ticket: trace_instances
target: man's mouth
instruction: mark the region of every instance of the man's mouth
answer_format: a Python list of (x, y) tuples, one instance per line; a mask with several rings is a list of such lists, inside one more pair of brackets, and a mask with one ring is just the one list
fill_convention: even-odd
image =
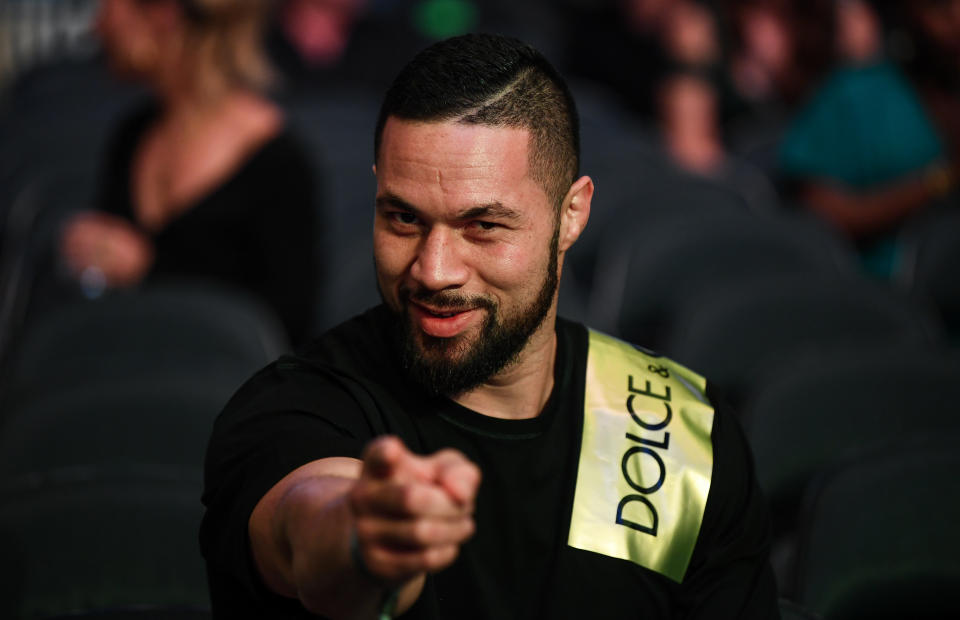
[(473, 318), (479, 311), (475, 308), (434, 308), (414, 302), (410, 304), (412, 316), (415, 324), (427, 335), (439, 338), (449, 338), (459, 335), (472, 323)]
[(446, 310), (436, 310), (424, 307), (420, 307), (428, 314), (436, 317), (443, 318), (449, 318), (461, 313), (470, 310), (468, 309)]

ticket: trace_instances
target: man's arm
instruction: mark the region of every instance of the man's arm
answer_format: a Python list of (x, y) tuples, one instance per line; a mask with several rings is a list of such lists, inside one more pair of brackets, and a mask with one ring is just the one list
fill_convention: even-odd
[(931, 200), (943, 196), (955, 186), (957, 173), (956, 166), (943, 166), (929, 171), (924, 175), (905, 178), (882, 186), (863, 191), (856, 191), (826, 180), (812, 180), (805, 185), (801, 197), (812, 209), (850, 237), (857, 238), (888, 230), (913, 213), (927, 206)]
[(741, 620), (773, 620), (779, 617), (776, 583), (769, 559), (772, 532), (767, 503), (757, 482), (751, 452), (739, 423), (712, 386), (708, 388), (709, 399), (717, 405), (714, 430), (712, 436), (714, 447), (714, 474), (703, 522), (690, 570), (683, 583), (683, 613), (679, 616), (689, 620), (707, 620), (715, 618), (737, 618)]
[(480, 476), (478, 469), (457, 451), (442, 451), (427, 457), (412, 454), (397, 438), (385, 437), (373, 441), (365, 450), (362, 461), (348, 458), (325, 458), (307, 464), (288, 474), (259, 501), (250, 518), (249, 530), (253, 556), (266, 587), (279, 594), (299, 599), (308, 610), (333, 618), (373, 618), (390, 589), (398, 589), (397, 614), (413, 605), (422, 589), (426, 573), (443, 569), (455, 560), (460, 546), (473, 532), (473, 504)]

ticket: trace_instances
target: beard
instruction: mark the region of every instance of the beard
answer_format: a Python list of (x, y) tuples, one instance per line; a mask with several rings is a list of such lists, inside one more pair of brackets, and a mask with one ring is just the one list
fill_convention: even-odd
[[(532, 335), (542, 324), (552, 305), (558, 286), (558, 244), (559, 226), (550, 243), (547, 271), (535, 299), (509, 317), (501, 317), (499, 305), (494, 299), (484, 296), (470, 297), (447, 291), (414, 291), (402, 286), (399, 291), (400, 310), (391, 309), (400, 326), (393, 333), (402, 366), (408, 378), (419, 386), (430, 396), (456, 396), (477, 387), (516, 361)], [(449, 338), (439, 338), (423, 334), (415, 330), (409, 311), (410, 301), (416, 301), (437, 308), (483, 308), (487, 313), (476, 336), (472, 338), (467, 334)]]

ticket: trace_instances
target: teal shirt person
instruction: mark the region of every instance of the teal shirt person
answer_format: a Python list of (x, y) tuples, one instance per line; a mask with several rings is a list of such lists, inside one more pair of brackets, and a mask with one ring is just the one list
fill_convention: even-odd
[[(944, 159), (944, 148), (936, 130), (912, 87), (898, 69), (889, 61), (881, 60), (867, 65), (847, 65), (836, 69), (802, 109), (787, 131), (780, 147), (779, 162), (782, 171), (787, 178), (836, 182), (854, 191), (875, 188), (924, 170)], [(888, 277), (896, 265), (897, 249), (893, 233), (887, 233), (860, 245), (866, 272), (883, 277)]]

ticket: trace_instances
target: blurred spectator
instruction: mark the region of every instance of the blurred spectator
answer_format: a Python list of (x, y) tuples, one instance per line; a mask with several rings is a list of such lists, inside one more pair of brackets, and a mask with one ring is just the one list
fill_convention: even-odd
[(784, 93), (794, 90), (796, 77), (793, 67), (795, 50), (793, 37), (786, 11), (775, 4), (758, 2), (738, 3), (733, 8), (733, 20), (736, 45), (730, 63), (730, 71), (734, 85), (744, 101), (759, 104), (771, 101), (779, 101)]
[(881, 22), (872, 7), (862, 0), (846, 0), (836, 4), (836, 39), (834, 47), (839, 65), (796, 117), (780, 149), (783, 172), (797, 181), (799, 200), (858, 242), (868, 272), (885, 278), (896, 267), (896, 248), (893, 233), (904, 220), (947, 192), (954, 182), (955, 171), (943, 147), (942, 140), (915, 90), (884, 54)]
[(665, 148), (675, 163), (688, 171), (710, 178), (739, 194), (753, 210), (763, 212), (775, 208), (777, 201), (773, 186), (758, 169), (728, 153), (723, 137), (722, 120), (724, 81), (721, 59), (721, 48), (716, 20), (712, 12), (704, 5), (694, 2), (673, 2), (664, 20), (662, 40), (671, 67), (658, 85), (656, 98), (659, 127)]
[(716, 90), (709, 80), (694, 72), (677, 72), (663, 80), (658, 90), (660, 124), (665, 145), (675, 162), (685, 169), (709, 176), (718, 171), (722, 166), (726, 156), (721, 137), (718, 115), (718, 99)]
[(356, 22), (366, 7), (366, 0), (288, 0), (281, 5), (278, 17), (281, 27), (304, 61), (312, 66), (331, 67), (337, 64), (344, 55)]
[(720, 47), (715, 17), (707, 7), (696, 2), (682, 0), (671, 3), (664, 13), (660, 38), (667, 62), (663, 77), (658, 84), (656, 93), (657, 117), (667, 150), (678, 164), (691, 171), (707, 175), (715, 174), (722, 166), (725, 155), (720, 129), (721, 97), (719, 90)]
[(281, 110), (262, 94), (272, 75), (259, 45), (268, 7), (264, 0), (103, 0), (96, 25), (111, 66), (117, 74), (145, 84), (156, 97), (139, 108), (116, 132), (103, 171), (97, 211), (81, 214), (65, 224), (61, 247), (66, 263), (91, 295), (104, 287), (124, 287), (159, 278), (207, 278), (234, 285), (257, 295), (275, 309), (295, 343), (308, 333), (315, 314), (316, 268), (312, 170), (300, 145), (287, 128)]
[(895, 4), (899, 11), (890, 16), (905, 27), (909, 49), (904, 59), (908, 76), (917, 89), (931, 118), (937, 126), (953, 161), (960, 161), (960, 0), (917, 0), (912, 2)]
[(729, 46), (727, 67), (731, 88), (726, 137), (731, 150), (755, 166), (779, 186), (778, 147), (797, 107), (832, 64), (832, 0), (727, 0), (722, 3)]
[(808, 94), (812, 84), (826, 71), (834, 58), (831, 52), (832, 20), (828, 18), (833, 9), (833, 0), (808, 0), (803, 2), (784, 0), (728, 0), (724, 4), (730, 35), (730, 48), (729, 73), (737, 97), (748, 115), (767, 114), (769, 109), (778, 110), (796, 105)]
[(715, 18), (709, 9), (700, 3), (684, 0), (671, 2), (664, 14), (662, 40), (667, 55), (672, 63), (688, 66), (707, 67), (718, 64), (720, 59), (720, 47)]
[(357, 87), (379, 93), (386, 88), (404, 58), (412, 56), (429, 42), (416, 32), (411, 23), (409, 2), (378, 3), (370, 0), (280, 0), (267, 38), (270, 55), (290, 89), (311, 91), (340, 86)]
[(661, 42), (661, 34), (665, 27), (670, 7), (674, 0), (614, 0), (586, 8), (573, 8), (569, 19), (571, 26), (563, 63), (572, 77), (584, 78), (607, 87), (619, 97), (625, 106), (642, 118), (650, 119), (655, 115), (654, 88), (662, 74), (666, 61)]

